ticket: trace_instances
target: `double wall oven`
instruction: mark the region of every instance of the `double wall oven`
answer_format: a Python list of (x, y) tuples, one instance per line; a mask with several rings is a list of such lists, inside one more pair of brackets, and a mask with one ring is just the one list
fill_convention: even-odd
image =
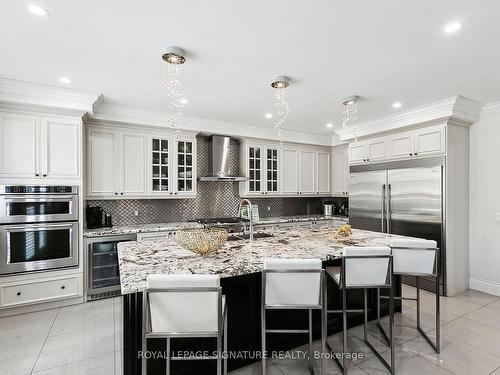
[(9, 186), (1, 185), (0, 190), (0, 275), (4, 275), (61, 268), (78, 266), (79, 255), (78, 192), (78, 187), (74, 186)]

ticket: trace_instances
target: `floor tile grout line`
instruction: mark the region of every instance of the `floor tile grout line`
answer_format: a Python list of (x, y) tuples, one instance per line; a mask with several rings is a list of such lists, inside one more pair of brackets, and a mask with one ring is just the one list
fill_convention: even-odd
[[(96, 359), (96, 358), (108, 356), (108, 355), (113, 354), (112, 352), (108, 352), (108, 353), (101, 354), (87, 358), (78, 360), (77, 361), (73, 361), (55, 366), (46, 368), (36, 372), (45, 372), (45, 371), (57, 368), (74, 364), (81, 362), (84, 362), (90, 360)], [(37, 374), (34, 372), (32, 372), (30, 375)]]
[(490, 375), (494, 374), (496, 371), (500, 369), (500, 366), (498, 367), (489, 374)]
[(56, 320), (60, 312), (61, 308), (57, 308), (57, 311), (50, 327), (44, 340), (36, 359), (30, 372), (30, 374), (33, 374), (34, 370), (46, 343), (49, 337), (51, 331), (54, 326)]

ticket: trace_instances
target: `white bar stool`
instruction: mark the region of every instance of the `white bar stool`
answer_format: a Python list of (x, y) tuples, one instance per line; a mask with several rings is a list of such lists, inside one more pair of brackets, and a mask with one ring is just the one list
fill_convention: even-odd
[[(217, 360), (217, 374), (222, 375), (222, 356), (221, 349), (227, 352), (227, 309), (220, 285), (220, 279), (218, 275), (170, 275), (151, 275), (147, 277), (147, 288), (143, 293), (143, 327), (142, 348), (144, 353), (147, 349), (147, 338), (166, 338), (167, 342), (166, 361), (166, 374), (170, 375), (171, 360)], [(192, 338), (194, 337), (217, 337), (217, 355), (200, 357), (181, 357), (171, 356), (171, 338)], [(143, 355), (142, 364), (142, 374), (147, 375), (147, 360)], [(224, 374), (227, 374), (227, 360), (225, 356), (224, 361)]]
[[(395, 238), (391, 242), (394, 266), (394, 275), (409, 276), (416, 276), (416, 298), (412, 298), (401, 296), (396, 299), (416, 301), (417, 307), (417, 328), (420, 333), (429, 343), (437, 353), (440, 353), (440, 303), (439, 280), (439, 250), (437, 247), (437, 242), (432, 240), (412, 239), (399, 239)], [(422, 329), (420, 323), (420, 297), (419, 278), (423, 276), (431, 277), (435, 278), (435, 309), (436, 313), (435, 317), (436, 325), (436, 342), (434, 343)], [(380, 324), (379, 307), (380, 309), (379, 298), (386, 298), (387, 297), (378, 295), (377, 306), (378, 310), (377, 323), (387, 342), (390, 341)]]
[[(323, 287), (325, 277), (321, 259), (265, 259), (262, 274), (261, 320), (262, 354), (266, 353), (266, 334), (284, 334), (307, 333), (309, 337), (309, 371), (314, 375), (312, 348), (312, 310), (322, 310), (322, 324), (325, 320), (324, 316), (325, 306)], [(309, 313), (309, 326), (307, 330), (287, 329), (266, 329), (266, 313), (267, 309), (307, 309)], [(324, 328), (322, 325), (322, 354), (324, 354), (326, 337)], [(266, 358), (262, 355), (262, 374), (267, 375)], [(321, 374), (324, 374), (324, 355), (321, 355)]]
[[(395, 374), (395, 362), (393, 340), (393, 323), (394, 319), (393, 310), (393, 289), (392, 262), (391, 249), (388, 247), (344, 247), (343, 252), (342, 261), (340, 269), (337, 267), (326, 268), (326, 274), (332, 278), (342, 291), (342, 310), (326, 310), (324, 326), (326, 326), (326, 320), (327, 314), (332, 313), (342, 314), (343, 328), (343, 333), (342, 362), (337, 357), (335, 351), (327, 341), (328, 348), (333, 354), (334, 359), (343, 374), (347, 373), (346, 359), (345, 355), (347, 347), (347, 313), (364, 312), (364, 325), (363, 338), (365, 343), (376, 356), (390, 372), (391, 374)], [(368, 322), (367, 289), (378, 289), (385, 288), (389, 289), (390, 305), (390, 343), (391, 359), (390, 364), (386, 361), (368, 340), (368, 331), (367, 326)], [(364, 309), (347, 309), (347, 289), (364, 289)], [(325, 286), (325, 296), (327, 290)]]

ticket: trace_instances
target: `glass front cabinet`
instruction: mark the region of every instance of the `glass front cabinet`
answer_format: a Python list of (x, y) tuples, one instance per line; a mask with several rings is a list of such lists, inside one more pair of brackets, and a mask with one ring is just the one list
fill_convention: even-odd
[(249, 180), (240, 184), (240, 195), (245, 196), (258, 196), (275, 195), (280, 193), (279, 175), (280, 171), (280, 150), (278, 145), (268, 145), (254, 144), (243, 140), (241, 147), (240, 167), (244, 176), (248, 177)]
[(196, 141), (195, 137), (189, 138), (177, 138), (170, 136), (161, 136), (151, 135), (149, 140), (150, 146), (150, 194), (154, 196), (171, 197), (179, 196), (186, 197), (196, 197)]

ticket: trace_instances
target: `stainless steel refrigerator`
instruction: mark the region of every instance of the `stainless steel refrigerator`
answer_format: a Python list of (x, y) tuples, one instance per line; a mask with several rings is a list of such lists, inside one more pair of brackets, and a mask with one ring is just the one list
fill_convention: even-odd
[[(349, 215), (351, 227), (367, 230), (423, 238), (437, 241), (440, 250), (441, 288), (441, 293), (445, 293), (445, 256), (444, 209), (443, 200), (444, 196), (445, 160), (443, 156), (431, 158), (405, 161), (398, 161), (366, 165), (350, 166), (350, 184)], [(423, 288), (431, 290), (435, 287), (430, 280), (423, 279), (421, 283)], [(404, 278), (405, 283), (414, 284), (414, 278)]]

